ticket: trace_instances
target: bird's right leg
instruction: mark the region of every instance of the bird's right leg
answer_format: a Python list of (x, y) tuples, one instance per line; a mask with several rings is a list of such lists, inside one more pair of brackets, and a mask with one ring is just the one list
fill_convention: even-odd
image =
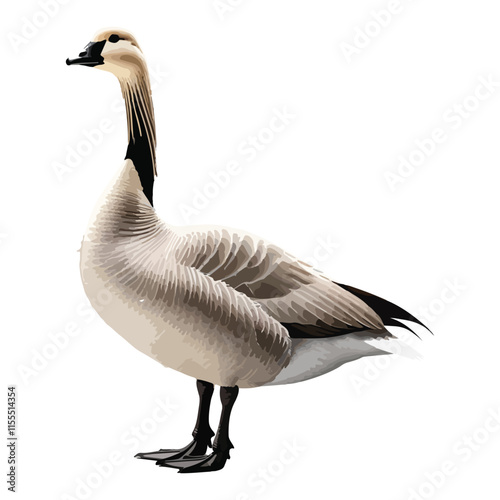
[(192, 434), (194, 439), (185, 447), (178, 449), (161, 449), (155, 452), (139, 453), (134, 456), (137, 458), (152, 460), (176, 459), (181, 461), (184, 457), (201, 456), (205, 454), (208, 447), (212, 448), (212, 444), (211, 440), (214, 434), (209, 424), (209, 413), (211, 400), (214, 389), (214, 384), (197, 379), (197, 388), (199, 396), (199, 406), (196, 424)]

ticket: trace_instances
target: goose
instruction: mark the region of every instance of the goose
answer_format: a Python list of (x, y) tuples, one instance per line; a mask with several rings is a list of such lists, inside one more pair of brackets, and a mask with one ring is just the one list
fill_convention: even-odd
[[(377, 347), (377, 339), (394, 342), (398, 339), (387, 330), (387, 326), (403, 327), (413, 332), (404, 320), (426, 327), (419, 319), (393, 303), (354, 287), (334, 282), (319, 271), (266, 240), (244, 231), (218, 226), (175, 227), (160, 220), (153, 206), (153, 186), (156, 174), (156, 132), (151, 87), (145, 58), (134, 36), (123, 29), (105, 29), (98, 32), (77, 58), (67, 59), (66, 64), (91, 67), (109, 72), (118, 78), (125, 103), (128, 132), (128, 144), (123, 165), (95, 206), (81, 244), (80, 255), (80, 272), (86, 296), (104, 321), (134, 347), (163, 365), (195, 378), (199, 404), (192, 440), (184, 447), (136, 454), (137, 458), (156, 461), (157, 465), (188, 473), (216, 471), (223, 468), (233, 447), (229, 435), (230, 415), (240, 389), (296, 383), (317, 377), (362, 357), (389, 353)], [(210, 426), (208, 414), (215, 385), (220, 386), (221, 414), (216, 434)], [(104, 309), (99, 300), (103, 290), (113, 299)]]

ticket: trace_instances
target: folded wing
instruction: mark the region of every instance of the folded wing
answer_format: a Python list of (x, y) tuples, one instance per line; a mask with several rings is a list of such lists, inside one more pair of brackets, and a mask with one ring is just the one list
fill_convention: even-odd
[(273, 318), (285, 326), (291, 338), (329, 337), (368, 330), (387, 334), (382, 318), (367, 302), (344, 287), (333, 282), (307, 264), (298, 260), (278, 247), (250, 234), (224, 228), (200, 228), (184, 228), (177, 246), (176, 260), (186, 266), (192, 267), (209, 276), (216, 281), (221, 281), (260, 305)]

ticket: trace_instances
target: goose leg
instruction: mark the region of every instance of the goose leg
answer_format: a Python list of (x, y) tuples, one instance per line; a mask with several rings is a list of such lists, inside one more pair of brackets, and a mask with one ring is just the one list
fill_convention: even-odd
[(213, 384), (201, 380), (197, 380), (197, 388), (199, 396), (199, 406), (196, 424), (192, 434), (194, 439), (185, 447), (178, 449), (161, 449), (155, 452), (139, 453), (134, 456), (138, 458), (151, 460), (182, 459), (185, 457), (198, 456), (203, 456), (206, 452), (208, 447), (212, 448), (211, 439), (214, 435), (209, 423), (209, 410), (214, 388)]
[(238, 386), (232, 387), (221, 387), (220, 392), (220, 396), (222, 404), (222, 409), (220, 421), (213, 447), (213, 451), (210, 455), (199, 457), (186, 457), (180, 460), (172, 459), (163, 460), (156, 463), (162, 467), (178, 468), (180, 473), (190, 473), (216, 471), (222, 469), (229, 458), (229, 452), (233, 447), (229, 437), (229, 422), (231, 411), (239, 391)]

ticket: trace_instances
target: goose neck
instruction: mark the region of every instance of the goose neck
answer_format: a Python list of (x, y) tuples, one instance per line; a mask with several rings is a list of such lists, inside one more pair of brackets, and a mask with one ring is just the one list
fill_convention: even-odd
[(128, 133), (128, 145), (125, 158), (131, 160), (139, 176), (144, 193), (151, 205), (153, 205), (153, 186), (156, 173), (156, 137), (154, 113), (148, 74), (144, 71), (130, 78), (120, 80), (123, 96), (125, 101)]

